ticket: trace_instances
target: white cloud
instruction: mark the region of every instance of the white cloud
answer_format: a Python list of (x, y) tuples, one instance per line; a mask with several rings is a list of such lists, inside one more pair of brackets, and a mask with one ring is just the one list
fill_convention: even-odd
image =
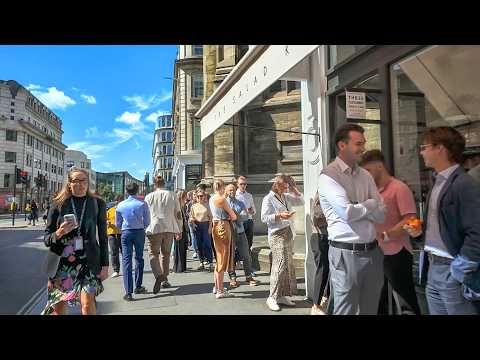
[(87, 102), (85, 103), (92, 104), (96, 104), (96, 99), (95, 97), (91, 95), (81, 94), (81, 97)]
[(97, 137), (99, 136), (99, 132), (96, 126), (89, 128), (85, 130), (86, 136), (86, 138), (92, 138)]
[(42, 88), (41, 86), (33, 84), (29, 84), (26, 88), (31, 91), (33, 90), (37, 90)]
[(108, 145), (92, 144), (88, 142), (82, 141), (78, 142), (76, 142), (69, 145), (67, 149), (70, 150), (76, 150), (84, 152), (87, 156), (88, 158), (93, 159), (99, 158), (103, 156), (107, 151), (111, 150), (111, 147)]
[(119, 122), (127, 124), (131, 126), (132, 126), (136, 125), (140, 123), (141, 113), (139, 112), (132, 113), (127, 111), (128, 112), (125, 112), (120, 116), (115, 119), (116, 122)]
[(141, 148), (141, 147), (140, 143), (136, 140), (134, 140), (134, 141), (136, 145), (136, 150), (142, 149)]
[(148, 96), (137, 95), (129, 96), (124, 96), (123, 99), (129, 103), (135, 108), (140, 111), (144, 111), (150, 109), (158, 107), (162, 103), (171, 99), (172, 97), (172, 93), (167, 91), (163, 90), (162, 91), (161, 95), (155, 94)]
[(116, 140), (115, 144), (118, 145), (128, 141), (129, 140), (134, 136), (133, 132), (127, 129), (122, 129), (114, 128), (112, 132), (113, 133), (105, 133), (106, 136), (114, 138), (117, 138), (117, 142)]
[(50, 87), (47, 92), (41, 87), (37, 85), (30, 84), (28, 88), (32, 93), (34, 95), (49, 108), (53, 110), (56, 109), (64, 109), (68, 107), (76, 104), (76, 101), (66, 95), (63, 91), (59, 90), (55, 87)]
[(72, 87), (72, 91), (73, 90), (78, 92), (80, 90), (78, 88), (74, 87)]

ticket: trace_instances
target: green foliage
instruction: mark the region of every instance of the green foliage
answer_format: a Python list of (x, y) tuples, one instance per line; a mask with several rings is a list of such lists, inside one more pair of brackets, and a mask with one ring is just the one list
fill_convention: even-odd
[(98, 189), (97, 192), (102, 198), (105, 202), (110, 202), (114, 201), (115, 197), (115, 193), (113, 193), (111, 186), (105, 183), (101, 183), (98, 185)]

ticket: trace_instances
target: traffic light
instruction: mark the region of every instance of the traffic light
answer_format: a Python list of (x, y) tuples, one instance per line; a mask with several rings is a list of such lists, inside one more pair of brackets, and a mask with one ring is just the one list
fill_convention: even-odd
[(27, 184), (28, 178), (28, 172), (24, 171), (21, 171), (21, 183), (23, 184)]
[(42, 186), (43, 180), (43, 176), (42, 174), (38, 174), (38, 175), (35, 179), (35, 184), (37, 188), (40, 188)]
[(20, 184), (22, 183), (21, 180), (21, 172), (22, 172), (20, 168), (16, 168), (15, 171), (16, 169), (15, 180), (16, 178), (15, 182), (16, 184)]

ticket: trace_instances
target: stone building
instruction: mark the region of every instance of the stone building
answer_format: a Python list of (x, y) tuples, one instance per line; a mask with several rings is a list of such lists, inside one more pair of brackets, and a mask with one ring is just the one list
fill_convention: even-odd
[[(271, 180), (277, 173), (286, 173), (292, 175), (301, 189), (303, 188), (302, 135), (294, 131), (301, 132), (300, 83), (295, 81), (278, 80), (264, 92), (231, 118), (203, 142), (203, 179), (211, 184), (215, 178), (220, 178), (228, 183), (240, 175), (248, 176), (248, 190), (254, 197), (257, 210), (255, 225), (255, 233), (266, 233), (266, 225), (260, 221), (260, 213), (262, 198), (271, 190)], [(248, 51), (248, 45), (204, 45), (204, 84), (205, 94), (203, 102), (205, 103), (234, 67), (239, 64), (243, 55)], [(297, 233), (304, 233), (303, 207), (299, 207), (295, 217)]]
[(204, 95), (203, 74), (203, 45), (179, 45), (177, 58), (174, 65), (174, 75), (172, 101), (172, 109), (174, 128), (174, 153), (173, 180), (175, 189), (184, 189), (191, 190), (201, 179), (202, 157), (202, 144), (200, 138), (200, 124), (195, 119), (194, 115), (199, 108)]
[[(26, 186), (18, 184), (16, 189), (17, 203), (23, 206), (25, 199), (33, 198), (40, 204), (48, 200), (53, 192), (57, 191), (61, 188), (64, 181), (64, 156), (66, 147), (62, 142), (62, 123), (59, 117), (48, 108), (26, 88), (14, 80), (0, 80), (0, 195), (4, 197), (12, 194), (15, 180), (14, 171), (15, 166), (28, 173), (28, 182)], [(41, 184), (38, 180), (41, 176), (43, 180)]]
[(67, 149), (65, 152), (65, 172), (67, 172), (71, 167), (75, 166), (75, 167), (83, 169), (87, 171), (89, 175), (89, 189), (95, 192), (96, 186), (96, 172), (92, 169), (91, 165), (91, 161), (86, 154), (81, 151), (75, 150), (71, 150)]

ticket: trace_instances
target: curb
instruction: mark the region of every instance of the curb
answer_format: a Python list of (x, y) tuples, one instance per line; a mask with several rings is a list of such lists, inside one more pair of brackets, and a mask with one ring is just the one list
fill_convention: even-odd
[(26, 228), (29, 226), (25, 225), (22, 225), (18, 226), (0, 226), (0, 229), (13, 229), (22, 228)]
[(42, 288), (33, 295), (30, 299), (16, 314), (17, 315), (29, 315), (29, 313), (39, 302), (46, 291), (46, 288), (42, 286)]

